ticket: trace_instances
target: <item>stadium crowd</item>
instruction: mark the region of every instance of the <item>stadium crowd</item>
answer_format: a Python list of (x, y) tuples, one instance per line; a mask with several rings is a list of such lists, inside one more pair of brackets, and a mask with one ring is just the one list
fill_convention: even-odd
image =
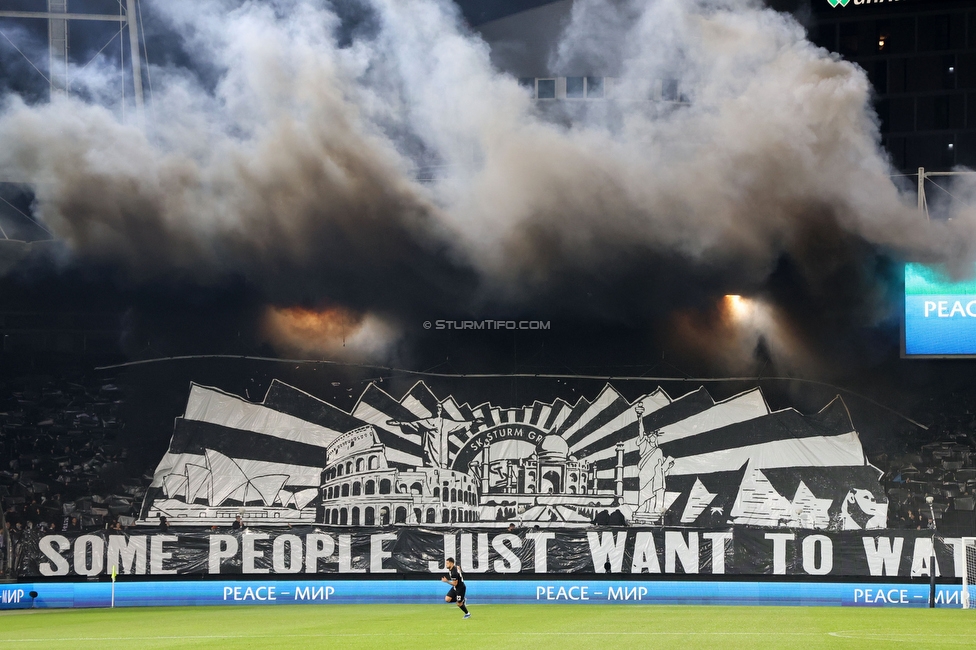
[(0, 385), (0, 520), (4, 531), (0, 538), (0, 574), (9, 573), (14, 564), (20, 541), (26, 537), (53, 531), (88, 530), (107, 527), (122, 528), (134, 522), (150, 477), (126, 477), (124, 467), (127, 451), (120, 439), (125, 424), (117, 417), (122, 394), (115, 385), (78, 375), (6, 381)]
[[(955, 536), (976, 536), (976, 414), (964, 405), (972, 403), (972, 395), (949, 393), (939, 399), (933, 399), (918, 417), (923, 421), (931, 423), (927, 429), (913, 428), (912, 434), (902, 439), (898, 451), (873, 461), (878, 466), (885, 470), (884, 483), (889, 501), (888, 523), (891, 528), (923, 529), (930, 527), (933, 511), (937, 530), (944, 534)], [(934, 501), (930, 508), (925, 500), (929, 495)]]

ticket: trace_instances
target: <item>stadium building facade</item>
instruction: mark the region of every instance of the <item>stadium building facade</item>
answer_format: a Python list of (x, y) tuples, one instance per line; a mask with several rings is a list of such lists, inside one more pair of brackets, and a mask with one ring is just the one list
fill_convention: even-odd
[(976, 166), (976, 4), (961, 0), (900, 0), (887, 2), (811, 0), (810, 37), (815, 43), (860, 65), (867, 72), (876, 93), (876, 104), (884, 146), (890, 152), (893, 164), (906, 173), (915, 173), (919, 167), (934, 171), (948, 170), (957, 165)]
[[(976, 4), (965, 0), (767, 0), (771, 7), (793, 13), (808, 29), (810, 39), (816, 44), (864, 68), (873, 86), (882, 139), (895, 168), (914, 175), (920, 166), (929, 171), (946, 171), (958, 165), (976, 166)], [(539, 108), (560, 118), (576, 109), (564, 105), (604, 99), (631, 99), (628, 86), (614, 76), (619, 71), (602, 69), (554, 70), (550, 68), (551, 55), (572, 12), (573, 0), (541, 3), (537, 0), (487, 3), (481, 0), (457, 0), (468, 20), (491, 47), (493, 62), (508, 73), (518, 76), (538, 101), (564, 104), (559, 110), (550, 105)], [(650, 94), (640, 98), (665, 104), (682, 104), (683, 96), (677, 80), (655, 79)]]

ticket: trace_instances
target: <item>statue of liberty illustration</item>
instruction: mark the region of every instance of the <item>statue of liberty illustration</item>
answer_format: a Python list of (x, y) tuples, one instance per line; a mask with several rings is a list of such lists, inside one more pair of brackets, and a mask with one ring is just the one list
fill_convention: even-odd
[(637, 445), (640, 456), (638, 468), (639, 486), (638, 507), (633, 516), (634, 521), (640, 523), (661, 523), (666, 507), (666, 475), (674, 464), (674, 458), (665, 457), (659, 446), (660, 431), (645, 432), (643, 418), (644, 409), (643, 402), (639, 402), (635, 408), (638, 425)]

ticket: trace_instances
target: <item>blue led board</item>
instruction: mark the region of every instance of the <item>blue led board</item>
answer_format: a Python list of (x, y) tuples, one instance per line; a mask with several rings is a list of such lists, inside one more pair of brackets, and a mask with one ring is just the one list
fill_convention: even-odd
[[(489, 603), (522, 604), (672, 604), (891, 607), (927, 607), (930, 588), (927, 584), (697, 581), (561, 580), (479, 581), (468, 578), (468, 595), (471, 605)], [(115, 603), (116, 607), (224, 605), (352, 604), (443, 603), (445, 588), (438, 580), (319, 581), (214, 581), (120, 582), (116, 584)], [(112, 601), (112, 585), (108, 582), (45, 582), (0, 585), (0, 609), (109, 607)], [(961, 608), (959, 585), (938, 585), (936, 599), (937, 607)], [(37, 591), (37, 599), (29, 598), (30, 591)]]
[(954, 281), (935, 269), (919, 264), (912, 263), (905, 266), (905, 299), (904, 356), (946, 357), (951, 356), (976, 356), (976, 278), (959, 281)]

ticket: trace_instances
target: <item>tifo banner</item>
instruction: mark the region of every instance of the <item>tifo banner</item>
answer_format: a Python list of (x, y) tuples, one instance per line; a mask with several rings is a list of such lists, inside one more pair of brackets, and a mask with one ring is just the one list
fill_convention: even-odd
[[(148, 576), (173, 575), (339, 574), (350, 577), (363, 574), (442, 574), (445, 560), (453, 556), (469, 578), (481, 574), (657, 574), (928, 577), (932, 567), (933, 539), (924, 531), (906, 531), (902, 534), (844, 533), (754, 528), (690, 529), (654, 528), (529, 530), (509, 532), (497, 529), (436, 530), (411, 527), (392, 527), (379, 532), (374, 530), (297, 527), (276, 529), (150, 531), (126, 534), (105, 531), (93, 534), (56, 534), (25, 540), (19, 555), (19, 576), (95, 576), (112, 574)], [(959, 578), (964, 570), (962, 539), (938, 538), (936, 575)]]
[[(461, 378), (439, 378), (437, 394), (425, 383), (402, 384), (397, 397), (370, 380), (357, 398), (350, 387), (328, 401), (270, 377), (260, 402), (194, 383), (175, 398), (182, 407), (167, 444), (148, 458), (157, 464), (135, 523), (124, 531), (28, 530), (21, 534), (15, 554), (17, 576), (96, 576), (117, 568), (122, 575), (427, 573), (440, 570), (446, 557), (456, 557), (468, 574), (621, 573), (850, 576), (915, 576), (928, 574), (932, 543), (928, 533), (887, 531), (888, 503), (876, 468), (868, 463), (849, 412), (839, 396), (809, 416), (791, 408), (772, 410), (758, 387), (717, 402), (703, 387), (673, 398), (663, 390), (627, 384), (628, 398), (611, 384), (568, 384), (542, 378), (511, 407), (471, 399), (491, 387)], [(942, 548), (943, 566), (957, 573), (959, 546)], [(143, 390), (142, 403), (153, 403), (153, 392)]]
[(601, 525), (760, 526), (841, 531), (886, 528), (887, 500), (878, 481), (880, 472), (868, 463), (847, 409), (840, 397), (808, 417), (791, 408), (772, 412), (758, 387), (717, 403), (702, 387), (675, 399), (659, 388), (630, 401), (609, 384), (590, 399), (532, 401), (513, 408), (461, 403), (451, 395), (436, 395), (421, 381), (397, 399), (371, 382), (349, 412), (275, 379), (260, 405), (213, 388), (192, 384), (183, 416), (177, 418), (168, 450), (158, 464), (141, 513), (141, 524), (154, 526), (164, 516), (171, 526), (227, 525), (240, 515), (249, 526), (322, 525), (362, 527), (407, 526), (459, 526), (481, 523), (547, 528)]
[[(469, 580), (467, 596), (471, 604), (656, 604), (761, 605), (894, 607), (927, 607), (929, 585), (909, 584), (760, 582), (644, 581), (615, 582), (610, 580), (486, 581)], [(115, 586), (114, 603), (117, 607), (150, 606), (344, 604), (442, 603), (445, 587), (436, 580), (317, 581), (269, 580), (242, 582), (198, 581), (120, 582)], [(0, 589), (0, 609), (95, 607), (109, 607), (113, 601), (112, 585), (108, 583), (44, 583), (11, 585)], [(960, 587), (938, 585), (935, 601), (937, 607), (960, 608)]]

